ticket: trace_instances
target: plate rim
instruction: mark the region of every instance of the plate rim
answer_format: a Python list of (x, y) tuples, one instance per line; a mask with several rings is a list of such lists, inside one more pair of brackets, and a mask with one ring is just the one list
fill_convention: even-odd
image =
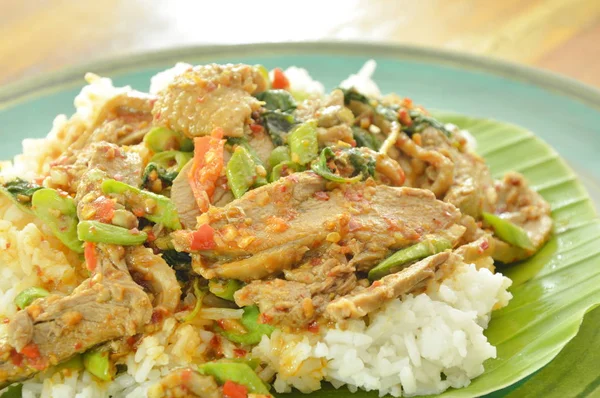
[(263, 42), (236, 44), (209, 44), (169, 47), (162, 49), (134, 52), (130, 54), (120, 54), (84, 63), (79, 63), (53, 71), (23, 78), (0, 87), (0, 111), (39, 96), (52, 93), (69, 86), (81, 85), (84, 74), (91, 71), (112, 76), (134, 70), (142, 64), (146, 67), (160, 64), (170, 60), (186, 57), (219, 57), (241, 55), (265, 55), (308, 54), (339, 55), (392, 58), (443, 65), (470, 71), (487, 73), (548, 90), (576, 100), (600, 112), (600, 89), (563, 75), (528, 65), (520, 64), (491, 57), (460, 52), (452, 50), (406, 44), (369, 42), (365, 41), (346, 41), (324, 40), (322, 41), (288, 42)]

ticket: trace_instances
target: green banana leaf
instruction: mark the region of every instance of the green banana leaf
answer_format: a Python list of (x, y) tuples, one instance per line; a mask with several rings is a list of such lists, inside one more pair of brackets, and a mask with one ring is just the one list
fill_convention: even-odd
[[(436, 111), (435, 117), (470, 131), (478, 142), (477, 152), (485, 158), (495, 178), (501, 178), (506, 171), (518, 171), (526, 176), (532, 188), (536, 190), (550, 203), (555, 224), (553, 238), (532, 258), (523, 262), (502, 267), (498, 269), (513, 280), (511, 291), (514, 297), (508, 306), (494, 313), (486, 334), (491, 344), (497, 346), (497, 358), (486, 361), (484, 374), (475, 379), (467, 388), (446, 391), (441, 397), (467, 397), (480, 396), (494, 392), (488, 398), (527, 396), (559, 397), (570, 396), (592, 396), (599, 391), (600, 380), (598, 366), (600, 357), (592, 347), (600, 347), (600, 308), (590, 313), (581, 338), (573, 341), (565, 352), (548, 366), (536, 373), (556, 357), (559, 353), (577, 334), (585, 314), (600, 302), (600, 223), (588, 194), (571, 170), (555, 151), (529, 131), (507, 123)], [(346, 388), (337, 389), (325, 384), (323, 389), (309, 396), (317, 398), (333, 398), (351, 396), (356, 398), (377, 397), (377, 392), (350, 394)], [(279, 395), (283, 397), (305, 397), (300, 392)]]

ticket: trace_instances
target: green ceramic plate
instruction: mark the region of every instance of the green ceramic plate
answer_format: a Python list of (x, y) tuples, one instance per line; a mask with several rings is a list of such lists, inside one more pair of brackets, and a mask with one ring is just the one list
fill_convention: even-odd
[[(296, 65), (306, 68), (330, 89), (360, 67), (365, 60), (373, 57), (379, 65), (374, 78), (384, 91), (395, 91), (429, 107), (453, 112), (438, 112), (439, 117), (468, 129), (479, 139), (479, 151), (486, 159), (496, 177), (509, 170), (521, 171), (551, 204), (556, 225), (554, 239), (530, 261), (502, 270), (514, 280), (512, 291), (514, 298), (508, 307), (497, 312), (486, 335), (498, 348), (498, 359), (486, 361), (486, 372), (465, 389), (446, 392), (445, 396), (465, 397), (482, 395), (519, 397), (524, 396), (564, 397), (575, 396), (598, 396), (600, 392), (598, 372), (600, 339), (600, 309), (589, 312), (578, 336), (573, 339), (579, 329), (585, 313), (600, 302), (600, 225), (588, 194), (571, 170), (555, 152), (531, 132), (551, 144), (574, 169), (596, 199), (600, 198), (596, 181), (600, 179), (600, 97), (600, 93), (576, 82), (540, 71), (470, 56), (406, 47), (349, 43), (297, 43), (191, 48), (179, 49), (103, 62), (0, 88), (0, 130), (4, 143), (0, 150), (0, 158), (7, 158), (19, 152), (21, 138), (40, 137), (47, 132), (56, 113), (73, 113), (72, 100), (83, 84), (82, 76), (87, 70), (112, 77), (117, 85), (128, 85), (147, 91), (150, 76), (178, 61), (194, 63), (219, 62), (261, 63), (268, 67)], [(328, 388), (313, 395), (324, 397), (343, 397), (349, 393)], [(360, 393), (355, 396), (378, 396)]]

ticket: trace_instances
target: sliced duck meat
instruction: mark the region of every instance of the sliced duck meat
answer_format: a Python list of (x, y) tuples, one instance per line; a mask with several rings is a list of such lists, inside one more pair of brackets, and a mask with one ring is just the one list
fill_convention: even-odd
[(103, 141), (92, 144), (81, 151), (77, 151), (75, 156), (70, 158), (64, 157), (59, 159), (54, 163), (49, 176), (46, 182), (48, 186), (60, 189), (73, 194), (77, 192), (83, 175), (89, 170), (96, 169), (106, 173), (107, 178), (112, 178), (137, 187), (141, 185), (143, 168), (143, 160), (139, 153), (133, 149), (128, 149)]
[(451, 266), (461, 260), (459, 256), (447, 251), (426, 258), (408, 267), (397, 273), (388, 275), (377, 281), (367, 288), (361, 289), (355, 293), (339, 298), (328, 305), (326, 311), (326, 316), (335, 322), (350, 318), (360, 318), (378, 309), (390, 300), (411, 292), (424, 286), (426, 281), (434, 277), (436, 271), (444, 264)]
[(161, 256), (154, 254), (151, 249), (140, 246), (133, 246), (126, 249), (126, 261), (128, 268), (134, 279), (137, 283), (143, 286), (148, 286), (154, 297), (153, 306), (156, 308), (162, 308), (170, 313), (174, 313), (180, 301), (181, 293), (181, 288), (178, 282), (174, 271), (165, 261)]
[(188, 175), (192, 166), (192, 162), (188, 162), (182, 169), (174, 180), (171, 189), (171, 200), (176, 208), (181, 222), (185, 228), (195, 228), (196, 224), (196, 218), (200, 216), (201, 212), (197, 204), (191, 187), (189, 183)]
[(325, 242), (345, 244), (356, 257), (352, 262), (357, 268), (368, 269), (393, 251), (419, 241), (422, 236), (444, 230), (457, 223), (461, 215), (453, 205), (436, 200), (432, 192), (406, 187), (398, 188), (378, 185), (372, 180), (354, 184), (333, 184), (311, 172), (293, 174), (276, 182), (253, 190), (222, 208), (212, 208), (198, 219), (198, 231), (177, 231), (172, 234), (176, 250), (195, 253), (193, 265), (195, 270), (208, 279), (216, 277), (238, 279), (246, 281), (263, 278), (290, 268), (299, 263), (307, 251), (320, 247)]
[(98, 112), (90, 127), (73, 142), (69, 147), (67, 154), (76, 154), (76, 152), (84, 149), (93, 143), (104, 141), (119, 145), (132, 145), (140, 143), (146, 133), (150, 130), (152, 121), (152, 108), (157, 97), (137, 91), (132, 90), (117, 95), (107, 101)]
[(8, 325), (8, 342), (0, 346), (0, 384), (17, 381), (61, 362), (98, 344), (121, 337), (132, 336), (143, 331), (145, 325), (150, 321), (152, 313), (152, 305), (148, 296), (139, 285), (134, 282), (128, 272), (124, 257), (125, 252), (122, 247), (98, 245), (94, 250), (97, 264), (87, 264), (95, 275), (78, 286), (70, 296), (51, 295), (37, 300), (27, 307), (17, 313)]
[(337, 297), (347, 294), (357, 286), (357, 279), (354, 266), (350, 265), (343, 252), (342, 247), (333, 244), (326, 250), (317, 252), (305, 259), (303, 264), (296, 268), (284, 272), (285, 279), (260, 280), (252, 282), (236, 292), (235, 297), (236, 304), (243, 306), (257, 304), (265, 319), (269, 319), (271, 324), (299, 328), (304, 328), (316, 319), (320, 318), (323, 314), (327, 304)]
[(275, 146), (273, 143), (271, 138), (267, 132), (263, 130), (264, 131), (253, 132), (248, 138), (248, 144), (254, 151), (263, 164), (268, 164), (268, 160)]
[(257, 68), (249, 65), (224, 65), (210, 64), (195, 67), (177, 76), (166, 89), (160, 92), (152, 112), (154, 117), (154, 124), (184, 133), (188, 137), (208, 135), (216, 128), (222, 128), (226, 136), (242, 136), (245, 130), (249, 130), (252, 112), (260, 110), (260, 102), (250, 94), (266, 90), (267, 81)]
[(525, 179), (521, 174), (509, 171), (501, 181), (496, 184), (496, 189), (498, 196), (498, 202), (496, 208), (496, 215), (522, 228), (527, 234), (531, 241), (533, 250), (528, 250), (513, 246), (496, 238), (493, 258), (504, 263), (509, 263), (527, 258), (537, 252), (550, 237), (553, 225), (550, 206), (538, 193), (529, 188)]

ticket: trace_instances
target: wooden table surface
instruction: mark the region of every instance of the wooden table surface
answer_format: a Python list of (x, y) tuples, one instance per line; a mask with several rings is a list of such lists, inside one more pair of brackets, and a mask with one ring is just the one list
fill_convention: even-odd
[(300, 2), (273, 0), (238, 1), (126, 0), (81, 1), (73, 0), (0, 0), (0, 84), (77, 64), (119, 55), (185, 45), (209, 43), (243, 43), (264, 41), (343, 40), (360, 40), (408, 43), (485, 55), (536, 66), (566, 75), (600, 88), (600, 0), (339, 0), (304, 0)]

